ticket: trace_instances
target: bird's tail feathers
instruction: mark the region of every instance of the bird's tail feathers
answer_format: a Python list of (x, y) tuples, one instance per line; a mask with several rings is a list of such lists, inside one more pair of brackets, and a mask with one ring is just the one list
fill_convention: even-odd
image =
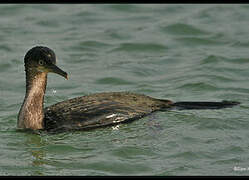
[(201, 109), (216, 109), (227, 108), (237, 105), (241, 104), (239, 103), (241, 102), (231, 101), (211, 102), (207, 102), (203, 101), (204, 102), (187, 101), (183, 101), (179, 102), (176, 102), (172, 104), (172, 106), (174, 109), (181, 110)]

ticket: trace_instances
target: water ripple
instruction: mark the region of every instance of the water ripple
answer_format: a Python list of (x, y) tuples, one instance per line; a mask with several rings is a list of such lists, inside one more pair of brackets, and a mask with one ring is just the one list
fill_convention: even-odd
[(168, 49), (165, 45), (152, 43), (121, 43), (119, 47), (117, 48), (115, 48), (111, 51), (118, 51), (135, 52), (140, 52), (147, 53), (154, 52), (152, 53), (160, 52), (164, 51)]
[(176, 24), (171, 24), (164, 27), (161, 27), (162, 32), (165, 32), (166, 34), (170, 33), (168, 34), (178, 35), (176, 36), (180, 35), (189, 36), (189, 35), (193, 36), (204, 35), (210, 34), (204, 30), (198, 29), (200, 28), (195, 27), (192, 25), (180, 23), (174, 23)]
[(121, 85), (134, 84), (131, 82), (120, 78), (110, 77), (106, 77), (104, 78), (98, 79), (96, 82), (96, 83), (101, 84), (117, 85)]

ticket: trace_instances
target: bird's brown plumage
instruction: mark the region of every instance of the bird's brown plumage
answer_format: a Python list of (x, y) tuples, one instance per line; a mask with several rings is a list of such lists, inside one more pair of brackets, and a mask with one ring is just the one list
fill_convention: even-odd
[(99, 93), (75, 98), (57, 103), (45, 109), (45, 129), (50, 130), (59, 130), (86, 129), (126, 122), (137, 119), (156, 111), (169, 108), (172, 103), (171, 101), (163, 100), (156, 99), (148, 96), (127, 92), (110, 92), (108, 93)]

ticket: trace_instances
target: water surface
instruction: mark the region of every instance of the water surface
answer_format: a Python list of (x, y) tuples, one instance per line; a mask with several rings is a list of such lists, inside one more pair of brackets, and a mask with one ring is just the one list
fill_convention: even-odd
[[(249, 144), (248, 97), (249, 37), (248, 33), (249, 5), (216, 5), (146, 4), (99, 4), (95, 5), (87, 4), (0, 4), (0, 55), (0, 175), (108, 175), (230, 175), (249, 175), (249, 155), (248, 150)], [(37, 45), (44, 45), (53, 49), (57, 55), (58, 65), (69, 73), (69, 82), (54, 74), (49, 75), (45, 103), (45, 107), (63, 100), (93, 93), (109, 91), (129, 91), (148, 95), (159, 98), (170, 99), (174, 101), (207, 101), (234, 100), (242, 102), (241, 106), (219, 110), (202, 110), (159, 112), (131, 123), (88, 131), (63, 133), (54, 135), (28, 133), (16, 131), (17, 114), (24, 98), (25, 88), (23, 58), (28, 49)]]

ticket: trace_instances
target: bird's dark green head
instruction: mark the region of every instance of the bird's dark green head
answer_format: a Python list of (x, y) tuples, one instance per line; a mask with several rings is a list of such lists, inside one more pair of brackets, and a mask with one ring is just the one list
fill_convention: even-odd
[(56, 56), (54, 52), (54, 51), (47, 47), (40, 46), (36, 46), (36, 47), (31, 48), (26, 54), (24, 58), (25, 68), (26, 71), (30, 69), (34, 70), (32, 71), (43, 72), (47, 72), (45, 73), (52, 72), (58, 74), (68, 79), (68, 76), (66, 72), (62, 70), (57, 66), (56, 65)]

